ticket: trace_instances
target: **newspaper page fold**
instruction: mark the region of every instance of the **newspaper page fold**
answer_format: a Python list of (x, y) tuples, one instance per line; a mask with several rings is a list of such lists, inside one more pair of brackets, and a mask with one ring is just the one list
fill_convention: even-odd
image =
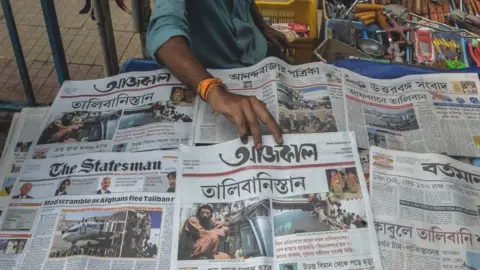
[(271, 135), (263, 137), (263, 149), (256, 151), (252, 142), (244, 146), (239, 140), (202, 148), (184, 147), (180, 148), (180, 159), (183, 165), (179, 170), (179, 175), (173, 237), (172, 255), (177, 269), (209, 269), (213, 267), (243, 269), (381, 269), (380, 260), (378, 255), (368, 192), (363, 176), (353, 133), (336, 133), (334, 137), (330, 134), (301, 134), (284, 136), (284, 145), (276, 145)]
[(445, 156), (437, 154), (421, 154), (382, 149), (377, 147), (372, 147), (370, 151), (370, 175), (372, 186), (372, 206), (382, 262), (385, 269), (480, 269), (480, 228), (479, 224), (480, 186), (480, 168), (472, 166)]

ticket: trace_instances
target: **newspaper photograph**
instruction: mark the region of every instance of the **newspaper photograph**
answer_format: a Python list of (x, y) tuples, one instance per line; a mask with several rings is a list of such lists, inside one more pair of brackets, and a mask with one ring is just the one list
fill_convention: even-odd
[(131, 193), (78, 196), (67, 195), (60, 198), (54, 197), (39, 199), (21, 200), (17, 202), (11, 201), (0, 229), (0, 251), (0, 261), (3, 269), (62, 269), (66, 268), (97, 269), (170, 269), (170, 254), (172, 223), (174, 212), (174, 193), (129, 192)]
[(244, 145), (238, 140), (212, 146), (198, 147), (180, 147), (180, 156), (183, 167), (179, 168), (179, 175), (172, 246), (173, 269), (212, 269), (212, 267), (238, 269), (381, 269), (377, 248), (368, 191), (361, 168), (353, 133), (338, 133), (336, 137), (326, 134), (306, 134), (284, 135), (284, 145), (276, 145), (271, 136), (263, 136), (264, 147), (257, 151), (252, 143)]
[(47, 115), (33, 146), (29, 153), (29, 158), (51, 158), (93, 152), (133, 152), (173, 148), (177, 148), (181, 144), (188, 145), (192, 143), (192, 133), (195, 98), (195, 93), (188, 90), (167, 70), (126, 73), (102, 79), (81, 81), (68, 81), (63, 84)]
[[(330, 91), (341, 91), (342, 87), (341, 74), (340, 70), (332, 66), (322, 63), (314, 63), (292, 66), (276, 58), (270, 57), (251, 67), (226, 70), (210, 70), (213, 76), (220, 77), (229, 91), (241, 95), (254, 96), (265, 103), (267, 108), (277, 121), (284, 132), (291, 134), (337, 132), (336, 117), (343, 118), (343, 110), (339, 116), (334, 110), (330, 98)], [(234, 124), (221, 115), (214, 112), (210, 105), (202, 102), (197, 98), (195, 113), (195, 127), (194, 142), (201, 144), (220, 143), (238, 138), (237, 130)], [(262, 130), (264, 135), (268, 134), (266, 127), (262, 125)]]
[(23, 163), (34, 140), (37, 132), (40, 129), (48, 109), (47, 107), (37, 107), (33, 108), (24, 108), (19, 115), (16, 125), (15, 131), (12, 132), (12, 138), (0, 165), (0, 180), (2, 184), (0, 187), (0, 208), (2, 208), (11, 194), (14, 184), (15, 184)]
[(372, 185), (372, 194), (371, 201), (382, 262), (384, 269), (478, 269), (480, 265), (480, 228), (479, 224), (480, 208), (479, 204), (480, 190), (480, 168), (465, 163), (440, 154), (423, 154), (382, 149), (373, 146), (370, 150), (370, 174)]
[(359, 147), (368, 149), (371, 145), (388, 149), (421, 152), (443, 153), (456, 156), (478, 156), (480, 152), (480, 119), (476, 113), (480, 108), (480, 96), (478, 92), (480, 85), (477, 74), (443, 74), (411, 75), (391, 80), (378, 80), (369, 78), (344, 70), (344, 90), (345, 116), (347, 114), (348, 130), (355, 132)]

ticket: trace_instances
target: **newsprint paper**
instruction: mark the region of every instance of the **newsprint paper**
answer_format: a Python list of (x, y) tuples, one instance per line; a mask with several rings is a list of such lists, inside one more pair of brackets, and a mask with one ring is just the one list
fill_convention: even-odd
[[(341, 93), (342, 89), (341, 71), (333, 66), (322, 63), (313, 63), (295, 66), (289, 65), (283, 61), (270, 56), (252, 67), (227, 70), (210, 70), (213, 76), (220, 77), (229, 91), (236, 94), (256, 97), (265, 103), (266, 107), (277, 121), (285, 134), (337, 132), (336, 131), (345, 129), (343, 110), (335, 111), (334, 106), (339, 98), (334, 96), (332, 101), (329, 93), (340, 93), (340, 102), (343, 102)], [(238, 131), (234, 124), (227, 120), (223, 115), (215, 113), (210, 105), (201, 101), (198, 96), (195, 111), (195, 129), (194, 142), (203, 144), (210, 143), (221, 143), (238, 138)], [(269, 134), (266, 127), (262, 125), (262, 131), (264, 135)], [(339, 130), (337, 125), (342, 126)]]
[(477, 73), (412, 75), (390, 80), (381, 80), (368, 78), (343, 69), (343, 89), (345, 101), (345, 112), (349, 131), (354, 131), (357, 139), (358, 147), (367, 149), (371, 146), (377, 146), (388, 149), (428, 153), (443, 153), (454, 156), (464, 156), (475, 157), (480, 155), (480, 84)]
[(2, 158), (0, 165), (0, 183), (3, 183), (0, 187), (0, 211), (2, 211), (4, 206), (9, 197), (22, 165), (35, 138), (38, 130), (40, 129), (48, 109), (47, 107), (37, 107), (33, 108), (24, 108), (19, 115), (14, 128), (6, 153)]
[(177, 152), (165, 151), (155, 151), (142, 153), (100, 153), (42, 160), (26, 160), (23, 164), (18, 183), (13, 188), (11, 199), (0, 224), (0, 269), (110, 269), (170, 269), (172, 229), (174, 210), (174, 198), (177, 158)]
[(337, 133), (335, 137), (327, 134), (313, 134), (284, 135), (284, 145), (276, 145), (271, 136), (263, 136), (264, 147), (260, 151), (255, 150), (252, 142), (244, 146), (239, 140), (201, 148), (181, 147), (180, 159), (183, 165), (179, 170), (177, 195), (172, 246), (173, 259), (177, 259), (175, 269), (250, 269), (381, 269), (369, 200), (369, 196), (361, 168), (353, 133)]
[(372, 198), (372, 206), (383, 266), (386, 269), (473, 269), (480, 269), (480, 222), (479, 218), (480, 196), (480, 168), (472, 166), (445, 156), (434, 154), (420, 154), (381, 149), (373, 146), (370, 151), (370, 177), (373, 185)]
[(98, 80), (78, 81), (66, 81), (62, 86), (48, 113), (29, 154), (28, 158), (49, 158), (95, 152), (132, 152), (171, 148), (176, 148), (181, 144), (191, 145), (191, 130), (193, 126), (193, 111), (195, 99), (193, 92), (189, 91), (167, 70), (158, 70), (146, 72), (132, 72)]

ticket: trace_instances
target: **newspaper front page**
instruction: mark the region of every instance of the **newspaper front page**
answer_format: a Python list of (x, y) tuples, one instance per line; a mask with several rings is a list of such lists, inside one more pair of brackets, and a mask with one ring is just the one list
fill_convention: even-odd
[(372, 146), (378, 146), (383, 148), (416, 152), (424, 152), (443, 153), (454, 156), (480, 156), (480, 99), (479, 91), (480, 83), (477, 74), (445, 74), (413, 75), (391, 80), (376, 80), (343, 70), (345, 112), (347, 116), (348, 130), (355, 132), (359, 148), (368, 148)]
[(382, 149), (377, 147), (372, 147), (370, 151), (371, 164), (370, 169), (370, 176), (373, 188), (371, 199), (375, 223), (374, 227), (377, 233), (383, 266), (386, 269), (480, 269), (480, 228), (479, 224), (480, 186), (480, 168), (472, 166), (445, 156), (434, 154), (421, 154)]
[(0, 165), (0, 180), (2, 184), (0, 191), (0, 211), (3, 210), (3, 207), (9, 197), (18, 175), (20, 171), (21, 167), (34, 140), (38, 131), (41, 127), (48, 109), (47, 107), (37, 107), (35, 108), (24, 108), (19, 115), (15, 129), (12, 133), (12, 137), (10, 141), (9, 146), (4, 156)]
[(180, 159), (183, 165), (179, 170), (176, 209), (174, 224), (172, 254), (177, 266), (172, 269), (316, 269), (381, 269), (367, 188), (363, 176), (353, 133), (337, 133), (335, 137), (330, 134), (312, 134), (284, 135), (284, 145), (276, 145), (271, 135), (263, 137), (264, 147), (258, 152), (251, 142), (245, 146), (238, 140), (212, 146), (180, 148)]
[(0, 225), (0, 261), (1, 269), (161, 269), (170, 269), (172, 229), (174, 210), (174, 198), (177, 152), (167, 151), (153, 151), (142, 153), (97, 153), (93, 155), (78, 155), (60, 159), (28, 160), (23, 164), (19, 179)]
[(84, 81), (68, 81), (63, 84), (50, 110), (29, 154), (29, 158), (48, 158), (94, 152), (132, 152), (161, 149), (176, 148), (181, 144), (190, 145), (192, 136), (194, 105), (195, 101), (194, 92), (188, 90), (167, 70), (127, 73), (103, 79)]
[[(284, 133), (296, 134), (301, 133), (314, 133), (337, 132), (337, 120), (343, 125), (343, 111), (335, 111), (333, 107), (335, 100), (331, 100), (330, 93), (341, 93), (342, 87), (340, 70), (332, 66), (322, 63), (314, 63), (292, 66), (276, 58), (270, 57), (251, 67), (226, 70), (211, 70), (212, 75), (221, 78), (229, 91), (237, 94), (256, 97), (265, 103), (266, 107), (278, 122)], [(235, 139), (239, 136), (235, 125), (221, 115), (214, 112), (211, 106), (203, 102), (198, 98), (196, 104), (195, 129), (194, 142), (203, 144), (210, 143), (219, 143)], [(266, 127), (262, 125), (263, 135), (268, 134)]]

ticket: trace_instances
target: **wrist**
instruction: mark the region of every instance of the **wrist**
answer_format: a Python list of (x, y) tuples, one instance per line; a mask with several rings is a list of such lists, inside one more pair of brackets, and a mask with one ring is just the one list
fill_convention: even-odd
[(205, 100), (205, 101), (211, 105), (214, 104), (216, 104), (219, 99), (220, 101), (226, 92), (227, 92), (223, 85), (214, 85), (210, 90), (208, 95)]

